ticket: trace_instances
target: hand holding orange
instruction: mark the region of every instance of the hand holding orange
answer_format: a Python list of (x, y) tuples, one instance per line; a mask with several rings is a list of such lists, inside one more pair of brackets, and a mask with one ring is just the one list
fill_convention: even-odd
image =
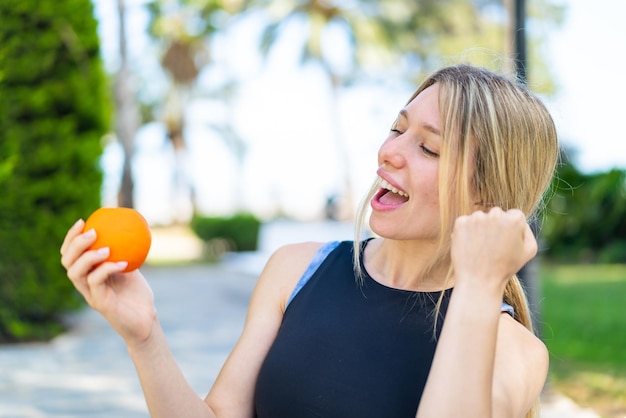
[(128, 265), (123, 271), (128, 272), (139, 268), (145, 261), (149, 252), (152, 238), (150, 229), (146, 220), (137, 210), (123, 207), (105, 207), (95, 210), (87, 219), (83, 228), (85, 232), (91, 229), (95, 229), (97, 236), (96, 240), (89, 249), (92, 250), (104, 247), (109, 247), (110, 251), (107, 261), (127, 261)]

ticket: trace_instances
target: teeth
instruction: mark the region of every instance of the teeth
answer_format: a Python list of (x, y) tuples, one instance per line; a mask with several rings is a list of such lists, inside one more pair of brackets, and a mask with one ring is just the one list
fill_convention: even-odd
[(394, 187), (386, 181), (383, 179), (381, 179), (381, 187), (401, 196), (406, 197), (408, 198), (408, 194)]

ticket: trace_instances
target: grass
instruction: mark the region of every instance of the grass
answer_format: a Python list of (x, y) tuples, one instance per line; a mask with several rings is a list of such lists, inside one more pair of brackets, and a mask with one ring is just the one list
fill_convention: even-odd
[(551, 354), (550, 384), (582, 406), (592, 408), (606, 418), (626, 418), (626, 265), (542, 265), (541, 270), (541, 291), (540, 320), (542, 337)]

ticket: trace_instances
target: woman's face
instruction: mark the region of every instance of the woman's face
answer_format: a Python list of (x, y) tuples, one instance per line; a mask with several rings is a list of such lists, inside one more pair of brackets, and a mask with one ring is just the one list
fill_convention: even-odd
[(398, 117), (385, 141), (378, 152), (378, 175), (382, 180), (382, 187), (371, 200), (370, 228), (377, 234), (385, 238), (409, 240), (437, 240), (440, 229), (438, 182), (439, 154), (441, 149), (441, 130), (438, 99), (439, 89), (438, 84), (434, 84), (423, 91), (399, 112)]

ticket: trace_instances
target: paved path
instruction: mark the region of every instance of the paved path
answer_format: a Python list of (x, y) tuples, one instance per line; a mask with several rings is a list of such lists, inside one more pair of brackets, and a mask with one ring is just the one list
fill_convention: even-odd
[[(70, 318), (73, 324), (72, 330), (47, 344), (0, 345), (0, 418), (148, 418), (147, 411), (135, 372), (122, 341), (96, 312), (86, 309)], [(228, 258), (221, 266), (146, 267), (142, 269), (153, 289), (160, 318), (174, 354), (194, 390), (202, 397), (206, 394), (241, 330), (249, 297), (255, 282), (259, 267), (264, 261), (266, 252), (290, 239), (289, 233), (280, 230), (286, 225), (279, 225), (273, 233), (267, 232), (262, 239), (264, 252)], [(598, 414), (580, 409), (568, 399), (556, 395), (544, 398), (542, 418), (599, 418)], [(167, 241), (176, 242), (175, 249), (163, 253), (171, 257), (196, 251), (195, 242), (178, 237)], [(334, 225), (334, 232), (338, 238), (351, 238), (351, 229)], [(318, 226), (311, 239), (323, 239), (324, 229)], [(156, 250), (163, 244), (156, 236)], [(293, 228), (287, 228), (293, 236)]]
[[(139, 383), (122, 341), (98, 314), (88, 309), (75, 316), (73, 330), (47, 344), (35, 344), (0, 346), (0, 418), (144, 418), (148, 416)], [(204, 397), (241, 330), (250, 293), (256, 279), (253, 275), (222, 269), (189, 266), (180, 268), (145, 268), (144, 272), (153, 289), (160, 318), (174, 354), (193, 388)]]

